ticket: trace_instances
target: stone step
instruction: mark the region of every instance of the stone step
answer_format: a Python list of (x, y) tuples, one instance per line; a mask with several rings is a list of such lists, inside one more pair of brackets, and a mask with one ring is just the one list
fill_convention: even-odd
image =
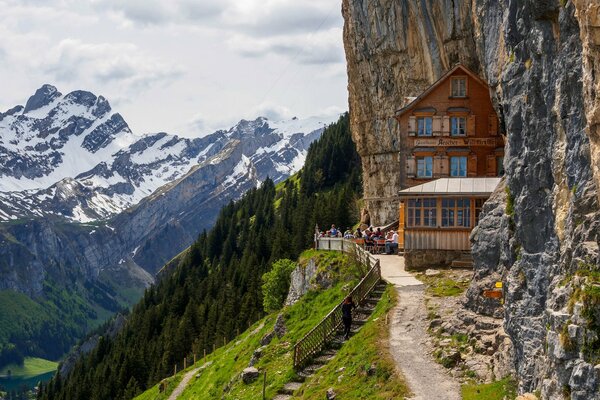
[(471, 260), (453, 260), (451, 264), (451, 268), (473, 268), (473, 261)]
[(363, 301), (363, 304), (372, 305), (377, 305), (379, 301), (379, 299), (373, 298), (368, 298)]
[(294, 394), (294, 392), (298, 390), (302, 385), (302, 383), (298, 382), (289, 382), (284, 385), (284, 387), (278, 392), (281, 394), (290, 395), (290, 396)]
[(302, 372), (305, 374), (312, 375), (318, 370), (324, 366), (321, 364), (311, 364), (303, 369), (301, 372)]
[(312, 361), (316, 364), (320, 364), (323, 365), (327, 363), (336, 356), (334, 355), (336, 354), (331, 355), (327, 354), (324, 354), (317, 357)]
[(294, 398), (290, 395), (284, 394), (279, 394), (275, 396), (274, 395), (273, 400), (288, 400)]

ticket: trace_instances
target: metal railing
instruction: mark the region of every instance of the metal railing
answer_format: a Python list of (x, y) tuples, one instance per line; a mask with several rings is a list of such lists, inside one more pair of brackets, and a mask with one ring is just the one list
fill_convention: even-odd
[[(328, 341), (333, 337), (342, 323), (342, 302), (333, 309), (310, 331), (294, 346), (294, 352), (293, 361), (295, 369), (303, 367), (317, 355), (326, 347)], [(349, 294), (357, 304), (361, 304), (368, 296), (381, 279), (381, 272), (379, 260), (375, 259), (372, 255), (350, 240), (332, 238), (326, 239), (318, 239), (320, 240), (331, 240), (340, 245), (340, 251), (350, 252), (354, 251), (359, 262), (369, 268), (368, 272)]]

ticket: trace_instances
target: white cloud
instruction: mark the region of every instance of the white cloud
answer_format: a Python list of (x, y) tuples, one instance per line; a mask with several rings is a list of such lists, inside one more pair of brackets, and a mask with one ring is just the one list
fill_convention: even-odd
[(260, 114), (275, 118), (295, 115), (299, 117), (320, 114), (332, 103), (346, 109), (347, 98), (345, 66), (342, 44), (340, 0), (151, 0), (0, 0), (0, 78), (1, 84), (0, 103), (5, 109), (24, 102), (43, 83), (53, 84), (63, 93), (80, 89), (104, 95), (136, 132), (167, 131), (184, 135), (202, 134), (229, 127), (241, 118), (252, 119)]
[(249, 113), (251, 114), (250, 119), (253, 116), (262, 116), (267, 118), (273, 121), (278, 121), (290, 119), (294, 116), (291, 110), (284, 106), (278, 104), (274, 104), (270, 102), (263, 102), (253, 110)]
[(102, 84), (117, 83), (123, 88), (136, 89), (144, 89), (156, 84), (168, 83), (182, 74), (184, 69), (175, 65), (159, 61), (143, 53), (136, 45), (129, 43), (85, 43), (75, 39), (64, 39), (51, 52), (49, 57), (41, 66), (59, 82), (76, 82), (89, 77)]

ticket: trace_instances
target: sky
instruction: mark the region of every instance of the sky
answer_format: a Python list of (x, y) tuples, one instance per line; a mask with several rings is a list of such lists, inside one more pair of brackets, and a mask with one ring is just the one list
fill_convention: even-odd
[(342, 37), (341, 0), (0, 0), (0, 113), (24, 102), (44, 83), (53, 84), (64, 94), (74, 90), (87, 90), (107, 98), (114, 110), (122, 114), (134, 132), (140, 134), (163, 131), (188, 137), (201, 136), (233, 125), (239, 120), (264, 116), (276, 120), (335, 114), (347, 110), (347, 79)]

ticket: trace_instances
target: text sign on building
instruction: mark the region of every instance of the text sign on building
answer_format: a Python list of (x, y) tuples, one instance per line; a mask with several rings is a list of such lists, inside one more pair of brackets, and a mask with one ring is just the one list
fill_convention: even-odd
[(414, 147), (430, 147), (437, 146), (450, 147), (454, 146), (467, 147), (495, 147), (497, 144), (496, 138), (414, 138)]

